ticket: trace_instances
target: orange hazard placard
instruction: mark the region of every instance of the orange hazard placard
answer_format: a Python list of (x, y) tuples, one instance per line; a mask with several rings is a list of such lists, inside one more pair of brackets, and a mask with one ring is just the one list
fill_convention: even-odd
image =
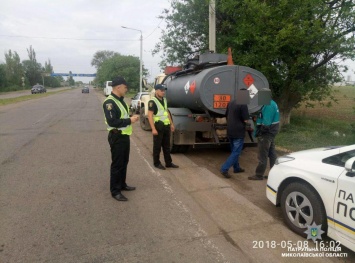
[(247, 74), (245, 78), (243, 80), (246, 86), (248, 87), (252, 84), (254, 83), (254, 79), (251, 74)]
[(231, 101), (231, 95), (223, 94), (214, 94), (213, 103), (213, 108), (217, 109), (218, 108), (227, 108), (228, 103)]

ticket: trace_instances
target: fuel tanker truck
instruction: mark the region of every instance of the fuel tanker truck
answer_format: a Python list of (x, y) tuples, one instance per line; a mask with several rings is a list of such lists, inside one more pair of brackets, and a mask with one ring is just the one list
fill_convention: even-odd
[[(265, 76), (261, 73), (251, 68), (243, 66), (233, 65), (231, 55), (211, 53), (206, 53), (188, 61), (184, 68), (174, 72), (166, 72), (157, 76), (154, 85), (159, 84), (166, 84), (166, 97), (168, 105), (168, 109), (171, 115), (175, 127), (175, 131), (171, 136), (171, 152), (183, 152), (187, 151), (189, 147), (212, 146), (220, 146), (224, 144), (229, 144), (227, 136), (227, 125), (225, 115), (226, 107), (230, 101), (235, 100), (241, 104), (247, 104), (251, 116), (260, 110), (263, 104), (269, 104), (271, 96), (268, 82)], [(143, 130), (151, 130), (148, 119), (148, 102), (154, 94), (154, 88), (152, 93), (142, 98), (140, 116), (140, 125)], [(255, 146), (256, 144), (252, 131), (254, 127), (253, 121), (250, 121), (252, 127), (247, 132), (245, 139), (245, 146)]]

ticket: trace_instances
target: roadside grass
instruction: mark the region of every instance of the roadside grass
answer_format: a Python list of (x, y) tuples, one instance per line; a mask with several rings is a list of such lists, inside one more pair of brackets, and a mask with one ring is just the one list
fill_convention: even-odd
[(324, 101), (323, 103), (315, 105), (313, 108), (306, 107), (306, 103), (303, 103), (300, 108), (292, 110), (291, 120), (291, 124), (283, 126), (280, 132), (276, 137), (275, 141), (276, 145), (282, 149), (286, 149), (290, 151), (294, 151), (325, 146), (346, 145), (355, 144), (355, 87), (345, 86), (347, 87), (335, 87), (334, 90), (335, 91), (334, 96), (338, 103), (332, 103), (332, 106), (328, 107), (326, 105), (331, 101)]
[(314, 107), (307, 107), (307, 102), (303, 103), (299, 108), (294, 110), (294, 113), (310, 117), (323, 118), (330, 118), (334, 119), (347, 120), (355, 122), (355, 86), (345, 86), (341, 87), (334, 87), (333, 91), (333, 95), (336, 101), (337, 102), (333, 102), (329, 99), (316, 104), (314, 102)]
[(10, 92), (13, 93), (19, 93), (25, 91), (29, 91), (30, 93), (30, 88), (26, 89), (19, 90), (11, 91), (13, 90), (7, 91), (0, 91), (0, 95), (7, 94)]
[(61, 92), (68, 91), (66, 90), (59, 90), (61, 91), (56, 91), (47, 93), (33, 94), (21, 96), (13, 98), (10, 98), (0, 99), (0, 106), (6, 105), (19, 102), (45, 97), (56, 94)]
[(351, 123), (341, 120), (319, 119), (318, 118), (301, 116), (294, 115), (291, 119), (291, 124), (283, 126), (280, 133), (276, 137), (275, 141), (276, 145), (289, 150), (294, 151), (325, 146), (346, 145), (355, 144), (355, 127), (351, 126)]

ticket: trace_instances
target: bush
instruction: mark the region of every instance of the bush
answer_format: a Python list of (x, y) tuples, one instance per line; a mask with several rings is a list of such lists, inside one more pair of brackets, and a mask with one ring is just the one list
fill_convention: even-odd
[(355, 134), (355, 123), (352, 123), (351, 126), (352, 133)]
[(15, 91), (27, 89), (22, 87), (23, 86), (16, 85), (12, 85), (10, 86), (2, 87), (0, 91), (3, 92)]

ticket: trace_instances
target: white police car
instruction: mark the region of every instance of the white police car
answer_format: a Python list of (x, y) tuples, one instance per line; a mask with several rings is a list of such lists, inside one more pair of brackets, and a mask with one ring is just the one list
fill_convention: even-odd
[(313, 222), (317, 225), (322, 225), (322, 230), (326, 232), (328, 236), (339, 242), (343, 245), (355, 251), (355, 144), (350, 146), (321, 148), (302, 151), (289, 154), (278, 158), (275, 165), (270, 171), (267, 183), (266, 196), (275, 205), (281, 207), (284, 218), (287, 224), (294, 232), (305, 237), (308, 236), (304, 233)]

